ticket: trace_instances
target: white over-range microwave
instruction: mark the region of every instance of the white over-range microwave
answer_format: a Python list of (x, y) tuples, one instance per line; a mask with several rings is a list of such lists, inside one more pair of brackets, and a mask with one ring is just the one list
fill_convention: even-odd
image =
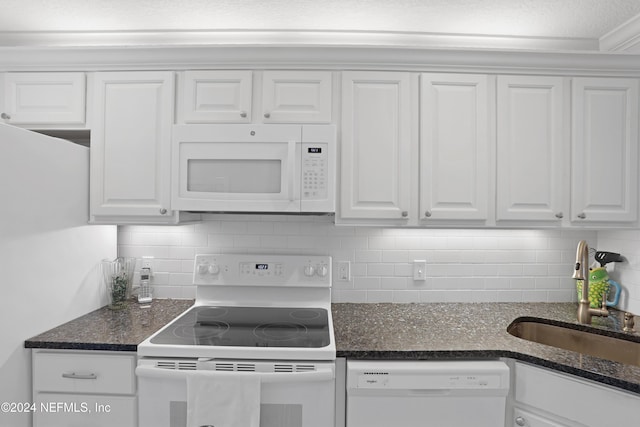
[(332, 125), (216, 125), (192, 124), (174, 126), (172, 137), (172, 209), (186, 211), (209, 212), (281, 212), (324, 213), (335, 212), (336, 127)]

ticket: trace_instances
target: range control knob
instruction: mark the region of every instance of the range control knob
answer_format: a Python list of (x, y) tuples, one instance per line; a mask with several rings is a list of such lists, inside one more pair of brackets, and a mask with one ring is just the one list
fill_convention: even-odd
[(216, 264), (212, 264), (208, 266), (208, 273), (214, 275), (218, 274), (220, 270), (218, 265)]
[(199, 264), (197, 267), (197, 273), (200, 274), (204, 274), (207, 272), (208, 268), (207, 264)]
[(310, 277), (314, 275), (315, 273), (315, 268), (311, 265), (309, 265), (304, 268), (304, 272), (305, 276)]
[(326, 265), (320, 265), (317, 267), (316, 274), (321, 277), (325, 277), (327, 275), (328, 271), (328, 269)]

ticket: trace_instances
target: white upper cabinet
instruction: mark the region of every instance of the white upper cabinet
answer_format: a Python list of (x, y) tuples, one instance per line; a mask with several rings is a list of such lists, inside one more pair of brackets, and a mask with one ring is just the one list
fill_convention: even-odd
[(406, 223), (410, 214), (410, 199), (413, 188), (411, 173), (412, 146), (416, 146), (412, 128), (412, 112), (417, 111), (417, 105), (412, 105), (412, 92), (417, 92), (417, 78), (415, 84), (411, 74), (402, 72), (347, 71), (342, 73), (342, 121), (340, 217), (346, 219), (368, 219), (397, 220), (398, 224)]
[(50, 125), (59, 126), (64, 125), (77, 128), (85, 124), (86, 94), (86, 80), (85, 73), (79, 72), (26, 72), (4, 73), (3, 106), (0, 117), (5, 123), (29, 127), (29, 125)]
[(619, 78), (574, 78), (572, 90), (572, 179), (571, 190), (572, 194), (571, 219), (574, 223), (595, 222), (635, 222), (638, 217), (638, 80)]
[(426, 221), (443, 219), (466, 220), (487, 220), (490, 179), (490, 168), (492, 153), (490, 141), (490, 132), (489, 77), (484, 75), (446, 74), (422, 74), (420, 96), (420, 207), (419, 218)]
[(223, 71), (186, 71), (180, 74), (178, 108), (178, 122), (187, 124), (196, 123), (251, 123), (252, 87), (253, 71), (225, 70)]
[(332, 103), (332, 73), (328, 71), (272, 71), (230, 70), (203, 70), (180, 72), (178, 95), (178, 111), (177, 122), (182, 124), (201, 123), (330, 123)]
[(174, 78), (173, 72), (159, 71), (141, 72), (113, 72), (95, 73), (94, 125), (91, 137), (91, 172), (90, 193), (91, 217), (93, 222), (124, 223), (176, 223), (178, 213), (170, 210), (170, 155)]
[(332, 84), (331, 73), (324, 71), (264, 71), (263, 76), (262, 89), (262, 122), (267, 123), (331, 123)]
[(568, 119), (565, 113), (565, 80), (561, 77), (527, 76), (498, 76), (497, 83), (497, 175), (496, 220), (525, 220), (561, 222), (565, 212), (564, 201), (567, 197), (567, 180), (564, 173), (571, 166), (567, 154), (568, 142), (565, 123)]

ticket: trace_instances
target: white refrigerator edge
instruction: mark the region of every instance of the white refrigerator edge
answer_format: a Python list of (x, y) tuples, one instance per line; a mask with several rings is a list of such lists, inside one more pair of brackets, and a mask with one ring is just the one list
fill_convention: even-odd
[[(100, 287), (99, 266), (101, 259), (115, 259), (117, 251), (117, 231), (115, 226), (88, 225), (89, 209), (89, 149), (70, 142), (0, 123), (0, 322), (3, 326), (0, 350), (0, 402), (32, 402), (31, 351), (23, 347), (25, 340), (106, 304), (106, 292)], [(15, 427), (30, 427), (32, 416), (28, 413), (9, 413), (1, 412), (0, 424)]]

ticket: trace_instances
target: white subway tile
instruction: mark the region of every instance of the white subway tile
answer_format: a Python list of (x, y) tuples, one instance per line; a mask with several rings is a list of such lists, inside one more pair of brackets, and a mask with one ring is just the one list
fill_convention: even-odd
[(379, 276), (388, 277), (394, 275), (394, 264), (376, 263), (367, 263), (367, 276)]
[(378, 250), (355, 250), (355, 262), (382, 262), (382, 251)]
[[(407, 229), (343, 226), (334, 226), (330, 217), (301, 217), (282, 215), (257, 215), (207, 214), (203, 221), (185, 226), (168, 227), (122, 226), (118, 229), (119, 255), (139, 257), (146, 255), (157, 257), (155, 285), (162, 288), (162, 295), (169, 297), (196, 293), (191, 281), (195, 253), (247, 253), (253, 251), (272, 253), (302, 253), (331, 255), (336, 261), (351, 261), (351, 282), (334, 282), (334, 301), (380, 301), (384, 298), (397, 302), (430, 301), (522, 301), (546, 295), (549, 301), (572, 301), (575, 297), (574, 282), (570, 279), (577, 241), (582, 238), (594, 243), (601, 233), (601, 246), (621, 253), (623, 248), (629, 262), (619, 265), (612, 277), (617, 277), (630, 288), (630, 305), (640, 302), (640, 260), (640, 233), (544, 230), (489, 230)], [(412, 281), (413, 260), (427, 259), (427, 282)]]

